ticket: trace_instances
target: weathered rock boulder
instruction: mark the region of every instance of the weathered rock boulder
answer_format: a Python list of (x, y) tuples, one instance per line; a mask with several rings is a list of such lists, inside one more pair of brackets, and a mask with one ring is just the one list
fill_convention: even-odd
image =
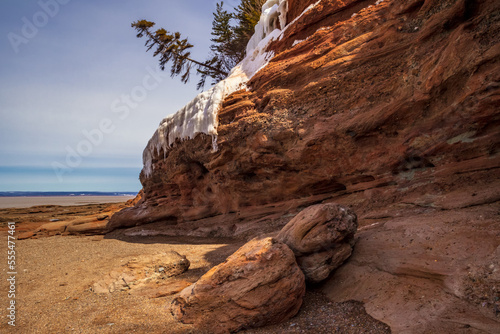
[(92, 285), (91, 290), (96, 293), (111, 293), (119, 291), (129, 291), (129, 293), (155, 297), (174, 294), (182, 290), (191, 283), (183, 280), (177, 281), (167, 280), (167, 278), (177, 276), (187, 271), (190, 265), (190, 261), (184, 256), (174, 251), (170, 251), (154, 255), (144, 255), (126, 260), (124, 264), (118, 268), (114, 269), (103, 278)]
[(339, 267), (351, 254), (354, 243), (354, 235), (357, 229), (357, 216), (351, 209), (334, 203), (327, 203), (308, 207), (301, 212), (288, 223), (280, 232), (277, 237), (278, 240), (288, 245), (296, 255), (299, 266), (303, 271), (307, 280), (316, 283), (326, 279), (332, 271)]
[(343, 264), (345, 260), (351, 256), (352, 252), (352, 246), (349, 244), (342, 244), (334, 248), (324, 251), (314, 253), (304, 256), (300, 256), (296, 259), (299, 266), (303, 271), (308, 282), (314, 283), (318, 283), (326, 279), (330, 274), (332, 272)]
[(183, 290), (173, 302), (171, 308), (172, 314), (180, 321), (187, 324), (193, 324), (197, 328), (205, 330), (211, 333), (226, 333), (245, 328), (259, 327), (268, 324), (282, 322), (294, 316), (300, 308), (305, 291), (305, 280), (303, 274), (297, 265), (293, 253), (286, 245), (271, 238), (264, 239), (254, 239), (243, 246), (219, 265), (213, 268), (199, 279), (195, 284)]

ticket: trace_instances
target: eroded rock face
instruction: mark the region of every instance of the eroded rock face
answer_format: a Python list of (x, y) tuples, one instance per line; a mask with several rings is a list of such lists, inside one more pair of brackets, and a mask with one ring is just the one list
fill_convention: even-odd
[(317, 283), (325, 279), (329, 276), (330, 272), (337, 268), (351, 255), (354, 242), (354, 235), (357, 229), (357, 217), (351, 209), (334, 203), (315, 205), (305, 209), (295, 217), (281, 230), (276, 239), (284, 243), (291, 248), (296, 256), (298, 264), (303, 271), (308, 281)]
[[(394, 333), (500, 333), (500, 244), (499, 203), (483, 206), (472, 206), (465, 209), (441, 210), (416, 210), (404, 214), (400, 211), (389, 212), (389, 217), (373, 219), (370, 224), (359, 229), (356, 246), (350, 260), (338, 269), (321, 287), (332, 301), (363, 300), (368, 313), (389, 325)], [(460, 197), (448, 198), (458, 201)]]
[[(198, 135), (195, 139), (177, 143), (172, 150), (158, 152), (153, 158), (153, 171), (150, 177), (141, 176), (145, 196), (136, 206), (115, 214), (107, 226), (111, 229), (155, 223), (163, 227), (161, 232), (169, 235), (230, 236), (260, 231), (270, 224), (253, 224), (259, 221), (276, 221), (271, 229), (279, 229), (287, 222), (279, 217), (297, 213), (297, 208), (344, 196), (354, 197), (350, 204), (361, 217), (399, 202), (413, 202), (424, 194), (442, 195), (469, 185), (481, 189), (500, 179), (499, 169), (491, 169), (500, 164), (500, 129), (496, 105), (499, 89), (498, 2), (451, 0), (429, 1), (384, 1), (376, 5), (374, 1), (343, 1), (323, 0), (288, 27), (283, 38), (271, 46), (276, 54), (273, 60), (250, 81), (250, 91), (236, 92), (226, 99), (219, 113), (218, 151), (213, 153), (211, 136)], [(291, 1), (288, 21), (292, 22), (300, 10), (317, 1)], [(431, 199), (430, 203), (438, 208), (442, 204)]]
[(303, 274), (297, 265), (292, 251), (284, 244), (276, 241), (271, 238), (253, 240), (244, 245), (221, 264), (213, 268), (199, 279), (195, 284), (183, 290), (173, 302), (171, 308), (172, 314), (180, 321), (184, 323), (193, 324), (198, 328), (213, 333), (226, 333), (245, 328), (258, 327), (287, 320), (297, 313), (302, 303), (302, 299), (305, 293), (305, 280)]

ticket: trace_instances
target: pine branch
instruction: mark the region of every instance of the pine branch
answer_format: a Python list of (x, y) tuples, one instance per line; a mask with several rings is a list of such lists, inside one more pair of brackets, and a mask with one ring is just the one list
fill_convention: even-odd
[(184, 67), (186, 68), (186, 72), (181, 77), (181, 81), (185, 83), (189, 80), (189, 73), (191, 69), (191, 66), (184, 63), (187, 61), (198, 66), (198, 68), (205, 68), (218, 75), (223, 76), (227, 76), (228, 73), (207, 63), (208, 62), (203, 63), (191, 58), (189, 52), (184, 54), (181, 52), (194, 46), (189, 44), (186, 39), (182, 40), (180, 39), (181, 35), (177, 32), (173, 35), (169, 34), (165, 29), (158, 29), (154, 35), (149, 29), (154, 26), (154, 23), (145, 20), (141, 20), (131, 24), (138, 32), (137, 37), (139, 38), (147, 36), (148, 40), (146, 42), (147, 51), (151, 50), (155, 45), (158, 49), (154, 52), (154, 56), (161, 55), (160, 67), (163, 71), (165, 68), (165, 64), (172, 60), (174, 63), (171, 69), (171, 76), (178, 75), (182, 72)]

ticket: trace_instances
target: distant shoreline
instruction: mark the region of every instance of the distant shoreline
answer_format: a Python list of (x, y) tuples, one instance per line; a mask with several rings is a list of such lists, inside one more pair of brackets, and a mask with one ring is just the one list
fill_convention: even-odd
[(122, 203), (134, 198), (137, 195), (120, 195), (116, 196), (96, 195), (60, 195), (58, 196), (0, 196), (0, 209), (11, 209), (27, 208), (35, 206), (50, 205), (70, 206), (77, 205), (99, 204), (112, 203)]
[(0, 198), (3, 197), (64, 197), (68, 196), (72, 197), (85, 196), (136, 196), (138, 192), (106, 192), (84, 191), (71, 192), (63, 191), (37, 192), (36, 191), (0, 191)]

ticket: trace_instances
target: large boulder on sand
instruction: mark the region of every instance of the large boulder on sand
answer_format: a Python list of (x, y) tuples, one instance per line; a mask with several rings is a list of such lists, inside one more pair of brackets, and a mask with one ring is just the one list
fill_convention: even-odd
[(286, 245), (271, 238), (259, 239), (254, 239), (243, 246), (222, 263), (213, 268), (199, 279), (196, 283), (185, 289), (179, 295), (172, 303), (171, 312), (181, 322), (194, 325), (197, 329), (213, 333), (226, 333), (245, 328), (260, 327), (268, 324), (282, 322), (294, 316), (301, 306), (303, 297), (305, 293), (305, 280), (304, 275), (296, 263), (294, 254)]
[(350, 209), (334, 203), (312, 205), (305, 209), (296, 216), (281, 230), (276, 239), (284, 243), (290, 247), (296, 256), (299, 266), (303, 271), (307, 281), (317, 283), (327, 278), (331, 272), (337, 268), (351, 255), (354, 244), (354, 235), (357, 229), (357, 215)]

